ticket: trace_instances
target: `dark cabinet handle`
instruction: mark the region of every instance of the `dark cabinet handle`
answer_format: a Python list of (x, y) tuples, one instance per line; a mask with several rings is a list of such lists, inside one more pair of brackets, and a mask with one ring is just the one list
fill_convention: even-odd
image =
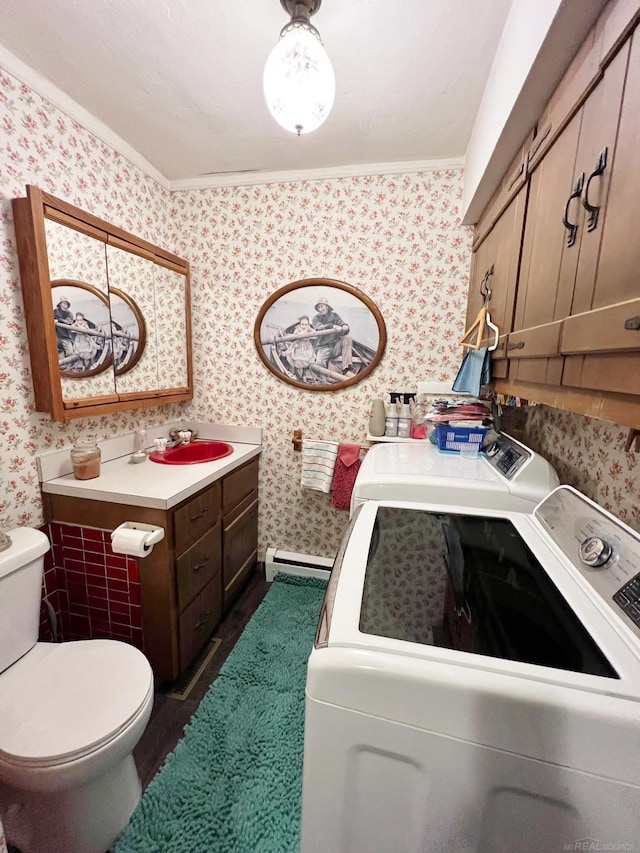
[(193, 571), (196, 572), (200, 571), (200, 570), (206, 566), (210, 559), (210, 557), (207, 557), (202, 560), (193, 566)]
[(525, 345), (525, 341), (519, 341), (521, 342), (513, 343), (508, 343), (507, 346), (507, 351), (518, 349), (523, 349)]
[(587, 180), (582, 201), (583, 206), (588, 213), (587, 230), (592, 232), (597, 226), (600, 205), (592, 205), (589, 201), (589, 187), (592, 180), (603, 173), (607, 165), (608, 148), (605, 148), (601, 153), (596, 167)]
[(484, 277), (480, 285), (480, 293), (483, 298), (483, 301), (485, 305), (491, 300), (492, 291), (489, 286), (489, 282), (491, 277), (494, 273), (494, 265), (492, 264), (490, 268), (486, 272)]
[(201, 512), (194, 515), (190, 517), (190, 522), (194, 522), (198, 520), (206, 515), (208, 511), (208, 507), (205, 507)]
[(197, 629), (201, 627), (206, 624), (208, 618), (212, 610), (208, 609), (202, 614), (198, 620), (194, 625), (194, 629)]
[(568, 197), (562, 222), (568, 232), (567, 237), (567, 247), (573, 246), (575, 242), (578, 228), (578, 225), (570, 222), (568, 218), (569, 212), (569, 207), (572, 200), (580, 197), (584, 186), (584, 180), (585, 176), (583, 172), (576, 182), (574, 189), (570, 196)]
[(626, 320), (624, 326), (625, 330), (629, 330), (634, 331), (640, 330), (640, 316), (636, 316)]

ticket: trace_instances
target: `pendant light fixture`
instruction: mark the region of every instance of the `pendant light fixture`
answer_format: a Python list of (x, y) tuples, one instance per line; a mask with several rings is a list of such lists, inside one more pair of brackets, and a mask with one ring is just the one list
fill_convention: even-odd
[(331, 63), (322, 43), (318, 31), (308, 20), (319, 10), (322, 0), (280, 0), (282, 6), (292, 20), (281, 29), (280, 38), (268, 57), (264, 70), (263, 79), (264, 92), (268, 108), (275, 119), (282, 127), (298, 135), (315, 130), (325, 121), (332, 107), (335, 94), (335, 77)]

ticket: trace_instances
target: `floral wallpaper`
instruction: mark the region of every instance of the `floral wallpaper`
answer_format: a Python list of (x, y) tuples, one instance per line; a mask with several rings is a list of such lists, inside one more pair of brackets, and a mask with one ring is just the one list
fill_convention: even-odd
[[(31, 89), (0, 69), (0, 458), (0, 528), (43, 523), (35, 461), (36, 452), (65, 445), (88, 433), (104, 438), (133, 431), (141, 420), (153, 425), (182, 417), (264, 428), (264, 448), (260, 463), (259, 559), (269, 546), (325, 556), (334, 554), (347, 521), (347, 512), (331, 508), (329, 495), (299, 487), (301, 454), (293, 451), (293, 429), (301, 429), (304, 437), (363, 443), (372, 400), (394, 392), (414, 392), (418, 381), (452, 379), (462, 356), (456, 343), (463, 329), (470, 258), (471, 229), (460, 225), (461, 170), (444, 170), (394, 176), (386, 175), (170, 192)], [(27, 183), (36, 184), (59, 197), (185, 257), (191, 264), (192, 323), (195, 394), (193, 403), (58, 424), (35, 412), (10, 199), (24, 194)], [(358, 385), (332, 392), (307, 392), (280, 381), (260, 362), (253, 340), (254, 321), (265, 300), (284, 283), (311, 277), (326, 277), (348, 282), (370, 297), (382, 312), (387, 328), (387, 350), (378, 368)], [(614, 436), (627, 431), (610, 424), (538, 407), (530, 415), (531, 436), (565, 477), (613, 509), (639, 527), (633, 459)], [(583, 457), (568, 464), (577, 447)]]
[[(396, 392), (415, 392), (419, 380), (447, 380), (456, 374), (460, 355), (457, 343), (464, 320), (470, 258), (471, 229), (460, 225), (461, 171), (444, 170), (409, 175), (360, 177), (173, 193), (171, 213), (183, 225), (177, 249), (191, 264), (195, 387), (192, 417), (264, 427), (264, 443), (260, 472), (259, 554), (271, 546), (323, 556), (335, 554), (347, 521), (347, 512), (331, 508), (329, 495), (300, 487), (301, 455), (292, 450), (293, 429), (301, 429), (303, 437), (361, 444), (365, 439), (372, 400)], [(260, 360), (253, 342), (254, 323), (265, 300), (282, 285), (302, 279), (323, 277), (350, 283), (371, 298), (383, 314), (387, 333), (386, 353), (376, 371), (356, 385), (332, 392), (311, 392), (291, 386), (271, 374)]]
[[(133, 431), (141, 418), (135, 413), (76, 420), (64, 425), (51, 422), (48, 415), (35, 412), (11, 204), (11, 198), (25, 195), (25, 186), (30, 183), (144, 238), (171, 250), (175, 245), (174, 231), (169, 210), (170, 193), (120, 154), (0, 67), (0, 529), (22, 525), (39, 526), (43, 520), (35, 458), (36, 453), (70, 444), (78, 438), (90, 434), (102, 439)], [(182, 409), (178, 405), (145, 410), (144, 417), (152, 424), (181, 417)]]
[(549, 460), (556, 470), (561, 482), (571, 485), (619, 518), (636, 531), (640, 529), (640, 453), (625, 450), (629, 428), (608, 422), (540, 405), (508, 410), (503, 417), (503, 429), (521, 440)]

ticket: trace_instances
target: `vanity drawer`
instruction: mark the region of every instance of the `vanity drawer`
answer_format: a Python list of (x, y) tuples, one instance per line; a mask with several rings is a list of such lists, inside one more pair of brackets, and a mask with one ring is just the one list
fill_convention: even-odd
[(194, 544), (209, 530), (218, 523), (220, 517), (221, 497), (221, 484), (217, 482), (179, 508), (173, 512), (173, 525), (175, 548), (176, 555), (181, 555)]
[(227, 516), (227, 513), (239, 504), (252, 492), (258, 490), (258, 461), (257, 458), (226, 476), (223, 481), (222, 506), (223, 515)]
[(176, 575), (179, 611), (183, 610), (218, 572), (221, 566), (221, 525), (219, 523), (176, 560)]
[(187, 608), (179, 618), (179, 644), (180, 670), (184, 670), (192, 661), (220, 621), (222, 613), (222, 594), (220, 574), (218, 573)]

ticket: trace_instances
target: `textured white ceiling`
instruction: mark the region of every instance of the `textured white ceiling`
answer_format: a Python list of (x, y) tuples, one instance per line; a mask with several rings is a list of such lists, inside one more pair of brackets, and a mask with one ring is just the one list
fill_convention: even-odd
[(511, 0), (324, 0), (314, 19), (336, 72), (337, 89), (334, 109), (321, 129), (299, 138), (279, 128), (268, 112), (262, 94), (262, 66), (288, 18), (277, 0), (19, 0), (0, 0), (0, 44), (103, 122), (171, 180), (221, 173), (291, 171), (375, 163), (415, 161), (463, 157)]

